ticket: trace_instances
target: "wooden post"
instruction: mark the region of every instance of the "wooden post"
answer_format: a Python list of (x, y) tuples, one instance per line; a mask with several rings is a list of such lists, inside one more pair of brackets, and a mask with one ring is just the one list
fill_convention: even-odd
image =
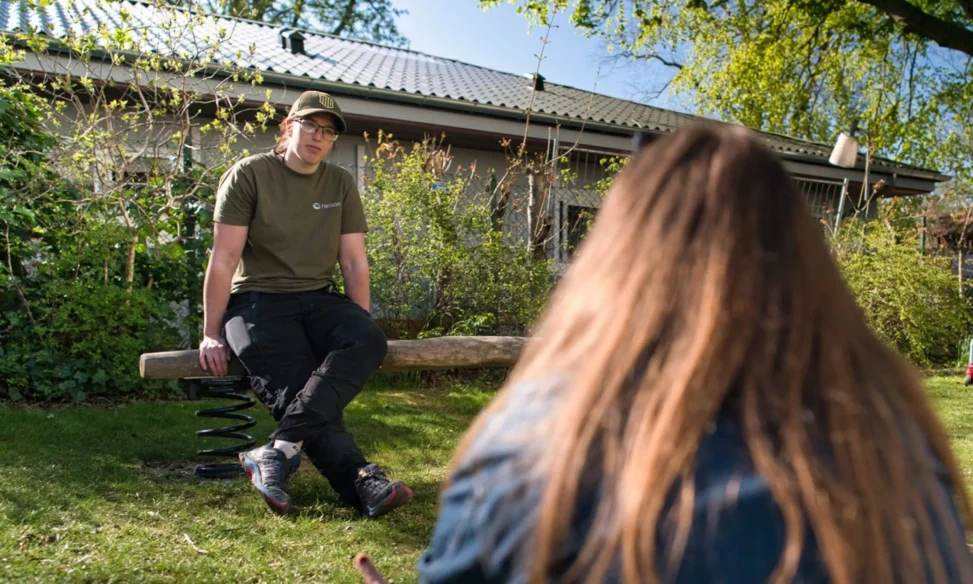
[[(514, 366), (528, 340), (523, 337), (476, 336), (457, 336), (415, 340), (388, 340), (389, 351), (380, 371), (404, 371), (430, 369), (505, 367)], [(213, 377), (199, 366), (198, 350), (183, 350), (143, 354), (140, 358), (139, 367), (141, 377), (145, 379), (168, 379)], [(245, 371), (238, 359), (232, 358), (229, 369), (229, 376), (245, 375)]]

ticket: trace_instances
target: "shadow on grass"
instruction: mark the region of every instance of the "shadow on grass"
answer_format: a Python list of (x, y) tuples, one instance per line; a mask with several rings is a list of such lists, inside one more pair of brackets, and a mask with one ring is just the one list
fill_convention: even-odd
[[(163, 520), (168, 512), (185, 515), (182, 520), (189, 526), (204, 520), (219, 527), (219, 533), (231, 534), (249, 522), (274, 521), (245, 478), (211, 481), (197, 479), (192, 473), (199, 460), (195, 451), (227, 442), (196, 438), (195, 430), (223, 425), (223, 420), (195, 418), (194, 411), (220, 402), (143, 402), (112, 407), (0, 408), (0, 522), (40, 533), (30, 541), (42, 545), (51, 532), (66, 522), (89, 526), (111, 525), (124, 532), (128, 523)], [(482, 390), (410, 390), (393, 387), (366, 389), (348, 409), (346, 422), (366, 456), (385, 466), (393, 477), (405, 480), (415, 492), (414, 503), (379, 521), (359, 519), (353, 511), (341, 505), (328, 483), (307, 463), (290, 484), (297, 508), (294, 522), (346, 523), (366, 535), (373, 532), (418, 554), (431, 532), (442, 477), (454, 445), (473, 417), (493, 394)], [(249, 411), (259, 422), (250, 432), (260, 444), (272, 430), (274, 423), (259, 404)], [(272, 547), (282, 543), (253, 529), (243, 529), (238, 537), (262, 540)]]
[[(415, 582), (415, 563), (427, 544), (435, 521), (439, 490), (452, 449), (475, 415), (494, 396), (491, 389), (459, 384), (428, 389), (405, 377), (392, 384), (371, 383), (346, 410), (346, 422), (367, 458), (385, 467), (393, 478), (404, 480), (416, 493), (413, 503), (379, 519), (364, 519), (340, 504), (329, 484), (309, 463), (288, 484), (296, 509), (287, 519), (274, 516), (246, 479), (202, 480), (193, 476), (198, 450), (228, 444), (225, 440), (196, 438), (196, 430), (228, 425), (225, 420), (197, 418), (194, 411), (226, 403), (222, 402), (141, 402), (112, 406), (60, 406), (52, 408), (0, 406), (0, 558), (6, 558), (4, 577), (11, 581), (185, 581), (230, 582), (253, 581), (255, 573), (262, 581), (360, 583), (350, 559), (358, 552), (368, 552), (397, 583)], [(259, 444), (268, 438), (275, 424), (261, 404), (246, 411), (258, 420), (249, 432)]]

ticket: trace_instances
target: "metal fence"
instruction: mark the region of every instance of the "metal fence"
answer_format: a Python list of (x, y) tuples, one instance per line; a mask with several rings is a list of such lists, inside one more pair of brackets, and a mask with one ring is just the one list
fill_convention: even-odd
[[(544, 233), (542, 241), (547, 257), (556, 260), (561, 271), (565, 268), (588, 231), (601, 204), (602, 196), (593, 190), (581, 187), (553, 187), (545, 211), (547, 219), (550, 223), (550, 229)], [(801, 178), (796, 180), (801, 195), (805, 200), (811, 215), (830, 224), (837, 217), (844, 182), (840, 181)], [(516, 202), (509, 207), (505, 220), (505, 231), (525, 242), (530, 241), (530, 234), (537, 223), (530, 220), (526, 211), (527, 193), (525, 189), (514, 194)], [(848, 215), (847, 202), (843, 214)]]
[(796, 182), (801, 194), (804, 198), (811, 214), (815, 217), (821, 219), (834, 219), (841, 204), (840, 199), (844, 183), (840, 181), (816, 179), (798, 178)]

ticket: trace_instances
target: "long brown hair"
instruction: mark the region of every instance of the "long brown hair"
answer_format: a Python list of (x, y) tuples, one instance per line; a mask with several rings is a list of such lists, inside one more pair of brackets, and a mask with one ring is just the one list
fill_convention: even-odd
[[(469, 429), (452, 461), (459, 465), (492, 415), (504, 408), (513, 387), (563, 371), (569, 381), (549, 390), (557, 404), (557, 415), (511, 439), (543, 444), (532, 467), (542, 469), (544, 487), (529, 560), (532, 582), (545, 582), (560, 546), (564, 542), (588, 463), (597, 460), (602, 492), (596, 513), (597, 537), (589, 535), (568, 580), (600, 581), (618, 559), (626, 582), (654, 582), (678, 564), (688, 537), (693, 510), (692, 463), (707, 427), (731, 399), (756, 471), (766, 478), (786, 525), (786, 541), (772, 581), (787, 582), (795, 576), (809, 525), (833, 582), (840, 584), (926, 581), (926, 573), (945, 583), (947, 568), (934, 531), (945, 529), (967, 582), (971, 580), (962, 531), (950, 519), (950, 503), (936, 479), (934, 460), (942, 462), (967, 525), (971, 506), (946, 436), (930, 406), (916, 371), (870, 332), (821, 235), (780, 161), (747, 129), (728, 127), (694, 127), (660, 139), (637, 153), (617, 178), (574, 262), (555, 291), (530, 344), (499, 395)], [(655, 554), (658, 533), (673, 520), (674, 528), (665, 532), (670, 556), (658, 567)], [(674, 508), (665, 513), (667, 494), (679, 492)]]
[(286, 152), (291, 135), (293, 124), (288, 122), (292, 122), (296, 118), (286, 117), (281, 121), (273, 150), (275, 154), (282, 154)]

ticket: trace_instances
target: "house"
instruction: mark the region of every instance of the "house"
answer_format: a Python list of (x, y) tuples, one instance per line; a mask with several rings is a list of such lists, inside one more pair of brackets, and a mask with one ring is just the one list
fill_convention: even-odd
[[(256, 108), (267, 100), (282, 114), (298, 95), (309, 87), (334, 94), (347, 117), (349, 134), (340, 140), (333, 159), (362, 177), (369, 171), (361, 164), (367, 147), (363, 134), (385, 130), (404, 142), (444, 134), (456, 165), (503, 171), (505, 160), (501, 139), (522, 140), (528, 115), (527, 136), (530, 147), (566, 156), (578, 179), (572, 186), (555, 183), (546, 202), (550, 216), (556, 218), (547, 252), (563, 261), (578, 237), (580, 217), (598, 205), (599, 198), (586, 188), (604, 176), (600, 159), (629, 152), (633, 133), (639, 130), (663, 134), (702, 120), (697, 117), (561, 85), (537, 75), (516, 75), (426, 54), (236, 18), (206, 15), (134, 0), (52, 0), (46, 7), (30, 8), (25, 0), (0, 2), (0, 33), (37, 30), (57, 39), (99, 29), (138, 31), (149, 49), (165, 56), (203, 55), (212, 50), (212, 63), (226, 62), (263, 75), (259, 87), (212, 77), (200, 80), (201, 87), (210, 82), (213, 93)], [(828, 164), (831, 146), (763, 132), (766, 143), (777, 152), (807, 198), (811, 211), (822, 218), (838, 207), (843, 189), (856, 199), (864, 180), (864, 159), (852, 170)], [(923, 195), (949, 178), (938, 172), (876, 157), (869, 166), (869, 182), (885, 181), (883, 195)], [(68, 54), (53, 49), (43, 53), (30, 52), (14, 68), (18, 75), (42, 76), (76, 70), (79, 64)], [(107, 64), (89, 70), (103, 82), (134, 83), (123, 66)], [(236, 145), (253, 151), (271, 148), (275, 138), (270, 131)], [(205, 136), (194, 136), (195, 156), (205, 157)]]

